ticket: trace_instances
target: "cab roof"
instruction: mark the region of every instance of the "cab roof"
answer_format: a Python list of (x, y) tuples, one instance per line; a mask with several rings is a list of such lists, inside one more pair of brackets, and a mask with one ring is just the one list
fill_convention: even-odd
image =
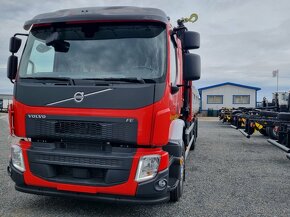
[(25, 22), (24, 27), (25, 30), (29, 30), (33, 24), (42, 24), (63, 22), (82, 21), (102, 21), (106, 20), (115, 21), (119, 20), (134, 21), (140, 21), (144, 20), (153, 21), (157, 21), (165, 23), (168, 23), (169, 18), (167, 16), (162, 10), (155, 8), (145, 8), (137, 7), (124, 6), (120, 7), (96, 7), (80, 8), (60, 10), (53, 12), (48, 13), (40, 14), (36, 16), (32, 19)]

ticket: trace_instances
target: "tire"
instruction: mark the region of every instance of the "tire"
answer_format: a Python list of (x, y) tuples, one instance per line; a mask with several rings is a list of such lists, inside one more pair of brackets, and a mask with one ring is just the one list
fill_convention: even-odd
[(265, 117), (277, 117), (278, 113), (277, 112), (269, 111), (261, 111), (260, 114), (260, 116)]
[(274, 130), (274, 127), (269, 127), (268, 131), (269, 135), (268, 135), (270, 139), (274, 139), (274, 140), (278, 139), (278, 135), (277, 134)]
[(265, 129), (265, 128), (263, 128), (259, 130), (260, 133), (265, 136), (269, 136), (268, 135)]
[(288, 112), (280, 112), (278, 115), (278, 119), (281, 120), (290, 121), (290, 113)]
[(170, 200), (171, 202), (175, 202), (179, 201), (183, 193), (183, 190), (185, 178), (185, 152), (184, 150), (182, 155), (183, 161), (183, 167), (180, 168), (179, 175), (179, 181), (178, 185), (175, 189), (170, 192)]
[(249, 127), (247, 131), (249, 132), (246, 132), (250, 135), (251, 135), (255, 132), (255, 128), (251, 127)]
[(242, 111), (240, 110), (236, 110), (232, 111), (233, 116), (235, 114), (242, 113)]
[(195, 146), (196, 138), (194, 138), (193, 142), (190, 148), (190, 152), (191, 151), (195, 150)]
[(269, 131), (270, 128), (268, 127), (266, 127), (265, 130), (268, 137), (269, 137), (270, 132)]
[(196, 119), (196, 125), (195, 136), (196, 140), (198, 136), (198, 119)]

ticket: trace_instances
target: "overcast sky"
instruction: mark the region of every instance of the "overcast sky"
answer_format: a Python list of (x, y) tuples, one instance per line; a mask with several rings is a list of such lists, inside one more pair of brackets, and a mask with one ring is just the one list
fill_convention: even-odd
[(198, 13), (199, 19), (197, 23), (193, 24), (188, 24), (188, 29), (200, 32), (201, 36), (201, 49), (197, 53), (201, 55), (202, 61), (202, 79), (194, 83), (198, 88), (213, 84), (229, 81), (263, 88), (259, 93), (259, 98), (266, 96), (270, 96), (271, 92), (276, 91), (276, 80), (272, 76), (272, 71), (279, 68), (280, 74), (279, 89), (285, 91), (289, 91), (290, 70), (290, 0), (284, 0), (183, 0), (137, 0), (120, 0), (116, 1), (108, 0), (103, 1), (97, 0), (81, 0), (77, 1), (69, 0), (57, 0), (43, 1), (27, 0), (23, 1), (15, 0), (0, 0), (0, 18), (1, 22), (0, 35), (0, 93), (12, 93), (12, 86), (6, 76), (6, 62), (9, 55), (8, 49), (9, 39), (15, 32), (25, 32), (22, 27), (25, 21), (40, 13), (68, 8), (96, 6), (106, 6), (123, 5), (132, 6), (155, 7), (159, 8), (165, 11), (174, 25), (176, 20), (181, 17), (187, 16), (194, 12)]

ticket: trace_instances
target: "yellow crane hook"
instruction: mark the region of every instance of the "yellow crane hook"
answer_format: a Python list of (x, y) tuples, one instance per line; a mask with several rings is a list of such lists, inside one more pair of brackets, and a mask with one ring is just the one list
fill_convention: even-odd
[(185, 17), (186, 18), (181, 18), (181, 21), (185, 23), (188, 22), (194, 23), (195, 22), (198, 20), (198, 15), (196, 13), (192, 13), (194, 14), (191, 14), (189, 18)]

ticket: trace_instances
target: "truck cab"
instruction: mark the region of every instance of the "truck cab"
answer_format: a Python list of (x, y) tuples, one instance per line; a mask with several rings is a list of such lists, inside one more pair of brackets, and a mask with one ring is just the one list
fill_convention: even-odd
[[(168, 17), (162, 10), (151, 8), (125, 7), (94, 7), (62, 10), (38, 15), (24, 24), (24, 28), (29, 34), (15, 34), (10, 41), (10, 51), (12, 55), (8, 58), (7, 76), (14, 84), (14, 97), (9, 109), (10, 134), (20, 139), (18, 143), (11, 145), (11, 159), (7, 170), (15, 184), (16, 190), (34, 194), (73, 197), (106, 201), (114, 201), (142, 203), (158, 203), (168, 201), (177, 201), (181, 198), (185, 176), (185, 160), (189, 151), (194, 149), (197, 132), (197, 117), (193, 109), (192, 96), (193, 88), (192, 81), (200, 79), (200, 56), (192, 54), (188, 50), (199, 48), (199, 33), (186, 30), (185, 20), (179, 20), (177, 28), (172, 26)], [(28, 37), (19, 63), (16, 54), (21, 46), (21, 37)]]

